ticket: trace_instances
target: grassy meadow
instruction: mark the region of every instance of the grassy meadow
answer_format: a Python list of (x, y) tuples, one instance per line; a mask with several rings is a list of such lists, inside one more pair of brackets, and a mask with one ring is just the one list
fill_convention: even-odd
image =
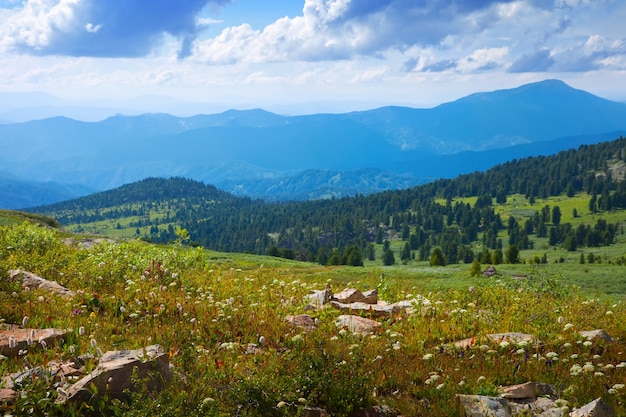
[[(601, 396), (619, 415), (626, 415), (626, 322), (624, 266), (608, 262), (579, 265), (577, 254), (549, 253), (549, 264), (498, 265), (499, 277), (469, 277), (470, 264), (433, 267), (417, 262), (384, 267), (377, 261), (361, 267), (329, 267), (263, 256), (220, 253), (177, 245), (159, 246), (136, 240), (104, 241), (89, 249), (63, 241), (71, 234), (30, 222), (17, 221), (0, 227), (0, 276), (6, 277), (10, 269), (20, 268), (59, 282), (78, 294), (70, 300), (41, 291), (24, 291), (18, 284), (0, 280), (0, 320), (7, 324), (19, 324), (27, 315), (30, 327), (73, 329), (63, 344), (46, 346), (33, 345), (25, 355), (0, 360), (0, 375), (46, 365), (50, 360), (158, 344), (168, 351), (176, 374), (168, 387), (160, 392), (141, 391), (130, 394), (128, 401), (95, 401), (60, 407), (53, 403), (59, 393), (38, 378), (24, 384), (15, 405), (0, 405), (0, 411), (10, 415), (229, 416), (297, 416), (304, 406), (321, 407), (334, 416), (344, 416), (370, 405), (385, 404), (398, 414), (416, 416), (463, 415), (455, 394), (496, 394), (498, 386), (533, 381), (552, 383), (571, 410)], [(308, 291), (323, 289), (327, 282), (336, 293), (349, 286), (362, 290), (377, 288), (381, 299), (392, 302), (424, 296), (428, 301), (415, 303), (417, 313), (380, 319), (382, 329), (369, 335), (353, 334), (334, 325), (340, 313), (332, 308), (308, 311), (317, 321), (318, 328), (306, 332), (287, 323), (284, 317), (304, 313)], [(486, 334), (521, 331), (535, 336), (535, 342), (490, 342)], [(604, 329), (615, 341), (584, 340), (578, 330)], [(456, 350), (451, 343), (473, 336), (476, 342), (469, 350)], [(257, 345), (257, 353), (245, 353), (249, 344)], [(513, 279), (511, 275), (527, 275), (527, 279)], [(564, 262), (552, 261), (566, 255)]]

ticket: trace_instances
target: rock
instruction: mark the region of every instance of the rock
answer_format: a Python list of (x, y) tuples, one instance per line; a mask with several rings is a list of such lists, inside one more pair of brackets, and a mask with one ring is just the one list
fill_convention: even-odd
[(8, 356), (17, 356), (20, 350), (29, 349), (29, 340), (31, 344), (30, 348), (41, 347), (43, 341), (47, 346), (51, 346), (66, 335), (68, 331), (66, 330), (50, 328), (48, 329), (32, 329), (27, 328), (23, 329), (0, 330), (0, 354)]
[(494, 275), (497, 275), (498, 273), (495, 267), (491, 266), (487, 267), (482, 273), (482, 275), (486, 277), (490, 277)]
[(359, 302), (365, 302), (366, 298), (361, 291), (351, 288), (347, 288), (337, 294), (333, 294), (332, 300), (344, 304), (349, 304)]
[(609, 335), (602, 329), (595, 329), (597, 330), (581, 331), (578, 333), (584, 338), (590, 341), (592, 341), (598, 339), (607, 342), (612, 342), (613, 338)]
[(377, 304), (378, 302), (378, 291), (377, 289), (373, 289), (363, 293), (364, 298), (363, 302), (367, 303), (368, 304)]
[(309, 306), (310, 306), (314, 309), (318, 309), (325, 305), (329, 303), (333, 295), (333, 294), (329, 287), (324, 290), (314, 290), (310, 292), (307, 296), (309, 302)]
[(385, 405), (380, 406), (376, 405), (378, 406), (373, 406), (360, 410), (354, 412), (349, 415), (349, 417), (394, 417), (396, 416), (389, 407)]
[(576, 409), (570, 413), (570, 417), (613, 417), (614, 413), (613, 409), (605, 402), (600, 398), (599, 398), (591, 402), (578, 409)]
[(9, 281), (20, 280), (22, 287), (30, 289), (40, 289), (55, 293), (68, 297), (72, 297), (76, 294), (72, 291), (54, 281), (47, 280), (29, 272), (17, 269), (19, 270), (9, 270)]
[(15, 401), (17, 394), (17, 392), (12, 389), (8, 388), (0, 388), (0, 404), (3, 403), (13, 404)]
[(343, 313), (361, 312), (370, 314), (375, 317), (388, 317), (398, 313), (402, 310), (397, 306), (379, 302), (378, 304), (368, 304), (364, 302), (355, 302), (348, 304), (341, 303), (337, 301), (331, 301), (332, 306)]
[(358, 316), (352, 315), (342, 315), (337, 318), (335, 323), (337, 327), (341, 327), (346, 328), (352, 333), (359, 333), (365, 335), (369, 334), (377, 330), (382, 327), (382, 324), (374, 320), (369, 319)]
[(465, 410), (467, 417), (512, 417), (511, 408), (505, 399), (501, 398), (476, 395), (470, 395), (458, 394), (457, 397)]
[(523, 416), (548, 417), (563, 417), (567, 414), (567, 409), (560, 406), (553, 399), (541, 397), (533, 400), (509, 401), (509, 405), (511, 408), (512, 417)]
[[(512, 332), (506, 333), (489, 334), (485, 336), (489, 339), (494, 342), (499, 343), (506, 341), (510, 343), (515, 344), (522, 342), (532, 342), (537, 341), (535, 336), (528, 334), (516, 332)], [(478, 336), (457, 341), (453, 343), (455, 347), (460, 350), (464, 350), (472, 347), (480, 345)]]
[(498, 391), (502, 398), (511, 399), (534, 399), (538, 397), (547, 395), (554, 396), (554, 390), (552, 386), (548, 384), (537, 382), (528, 382), (511, 386), (501, 386)]
[(285, 321), (297, 327), (302, 328), (306, 330), (314, 330), (317, 326), (314, 320), (310, 315), (305, 314), (303, 315), (297, 315), (295, 316), (291, 315), (285, 317)]
[[(110, 398), (125, 399), (124, 390), (137, 388), (132, 385), (131, 377), (135, 371), (138, 378), (143, 379), (148, 390), (158, 390), (172, 378), (172, 371), (169, 366), (169, 356), (159, 345), (152, 345), (143, 349), (106, 352), (100, 360), (96, 369), (67, 389), (67, 396), (59, 396), (56, 402), (61, 403), (77, 401), (87, 401), (92, 395), (92, 386), (95, 387), (98, 395), (105, 395)], [(155, 370), (155, 374), (150, 373)]]

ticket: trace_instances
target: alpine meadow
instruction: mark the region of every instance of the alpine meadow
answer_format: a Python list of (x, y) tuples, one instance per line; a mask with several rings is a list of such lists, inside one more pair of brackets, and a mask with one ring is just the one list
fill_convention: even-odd
[(626, 417), (626, 39), (623, 32), (626, 4), (623, 0), (480, 0), (415, 1), (397, 0), (124, 0), (0, 0), (0, 416), (228, 417)]

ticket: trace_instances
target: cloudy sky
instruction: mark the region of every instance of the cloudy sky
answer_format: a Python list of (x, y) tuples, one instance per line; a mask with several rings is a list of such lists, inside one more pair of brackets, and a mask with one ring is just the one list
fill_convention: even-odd
[(0, 0), (0, 92), (40, 91), (75, 100), (125, 101), (137, 97), (167, 96), (179, 100), (210, 103), (218, 107), (260, 107), (285, 113), (299, 113), (370, 108), (389, 104), (430, 107), (474, 92), (508, 88), (549, 78), (559, 78), (573, 86), (614, 100), (626, 100), (626, 0), (183, 0)]

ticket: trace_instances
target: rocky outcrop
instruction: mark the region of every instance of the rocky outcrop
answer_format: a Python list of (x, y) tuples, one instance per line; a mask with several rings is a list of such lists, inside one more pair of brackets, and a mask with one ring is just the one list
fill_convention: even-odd
[(64, 395), (59, 395), (56, 403), (61, 403), (85, 400), (92, 396), (94, 386), (98, 395), (105, 395), (111, 398), (124, 399), (124, 391), (128, 389), (136, 389), (132, 382), (131, 376), (136, 372), (136, 377), (143, 380), (146, 388), (150, 390), (159, 389), (172, 378), (172, 372), (169, 366), (169, 356), (159, 345), (152, 345), (143, 349), (106, 352), (100, 360), (96, 369), (68, 388)]
[[(532, 335), (518, 332), (510, 332), (506, 333), (502, 333), (488, 334), (484, 337), (492, 342), (500, 343), (505, 342), (516, 344), (522, 342), (537, 342), (536, 337)], [(478, 344), (481, 338), (477, 337), (473, 337), (457, 341), (453, 343), (456, 348), (461, 350), (470, 348)]]
[(19, 280), (22, 287), (30, 290), (39, 289), (69, 297), (73, 297), (75, 293), (55, 281), (47, 280), (32, 273), (18, 269), (18, 270), (9, 270), (9, 281)]
[(457, 397), (465, 411), (467, 417), (483, 417), (487, 416), (500, 417), (512, 417), (510, 406), (508, 404), (507, 400), (501, 398), (478, 395), (471, 395), (459, 394)]
[(56, 343), (66, 335), (68, 331), (66, 330), (50, 328), (48, 329), (34, 329), (25, 328), (21, 329), (0, 330), (0, 354), (11, 357), (18, 356), (19, 352), (28, 350), (30, 348), (34, 348), (47, 346), (51, 346)]
[(554, 396), (555, 392), (552, 386), (548, 384), (536, 382), (526, 382), (526, 383), (503, 387), (499, 387), (499, 393), (502, 398), (509, 399), (524, 399), (535, 398), (548, 395), (549, 396)]
[(612, 342), (613, 338), (605, 331), (602, 329), (594, 329), (596, 330), (580, 331), (579, 333), (582, 337), (589, 341), (599, 340), (606, 342)]

